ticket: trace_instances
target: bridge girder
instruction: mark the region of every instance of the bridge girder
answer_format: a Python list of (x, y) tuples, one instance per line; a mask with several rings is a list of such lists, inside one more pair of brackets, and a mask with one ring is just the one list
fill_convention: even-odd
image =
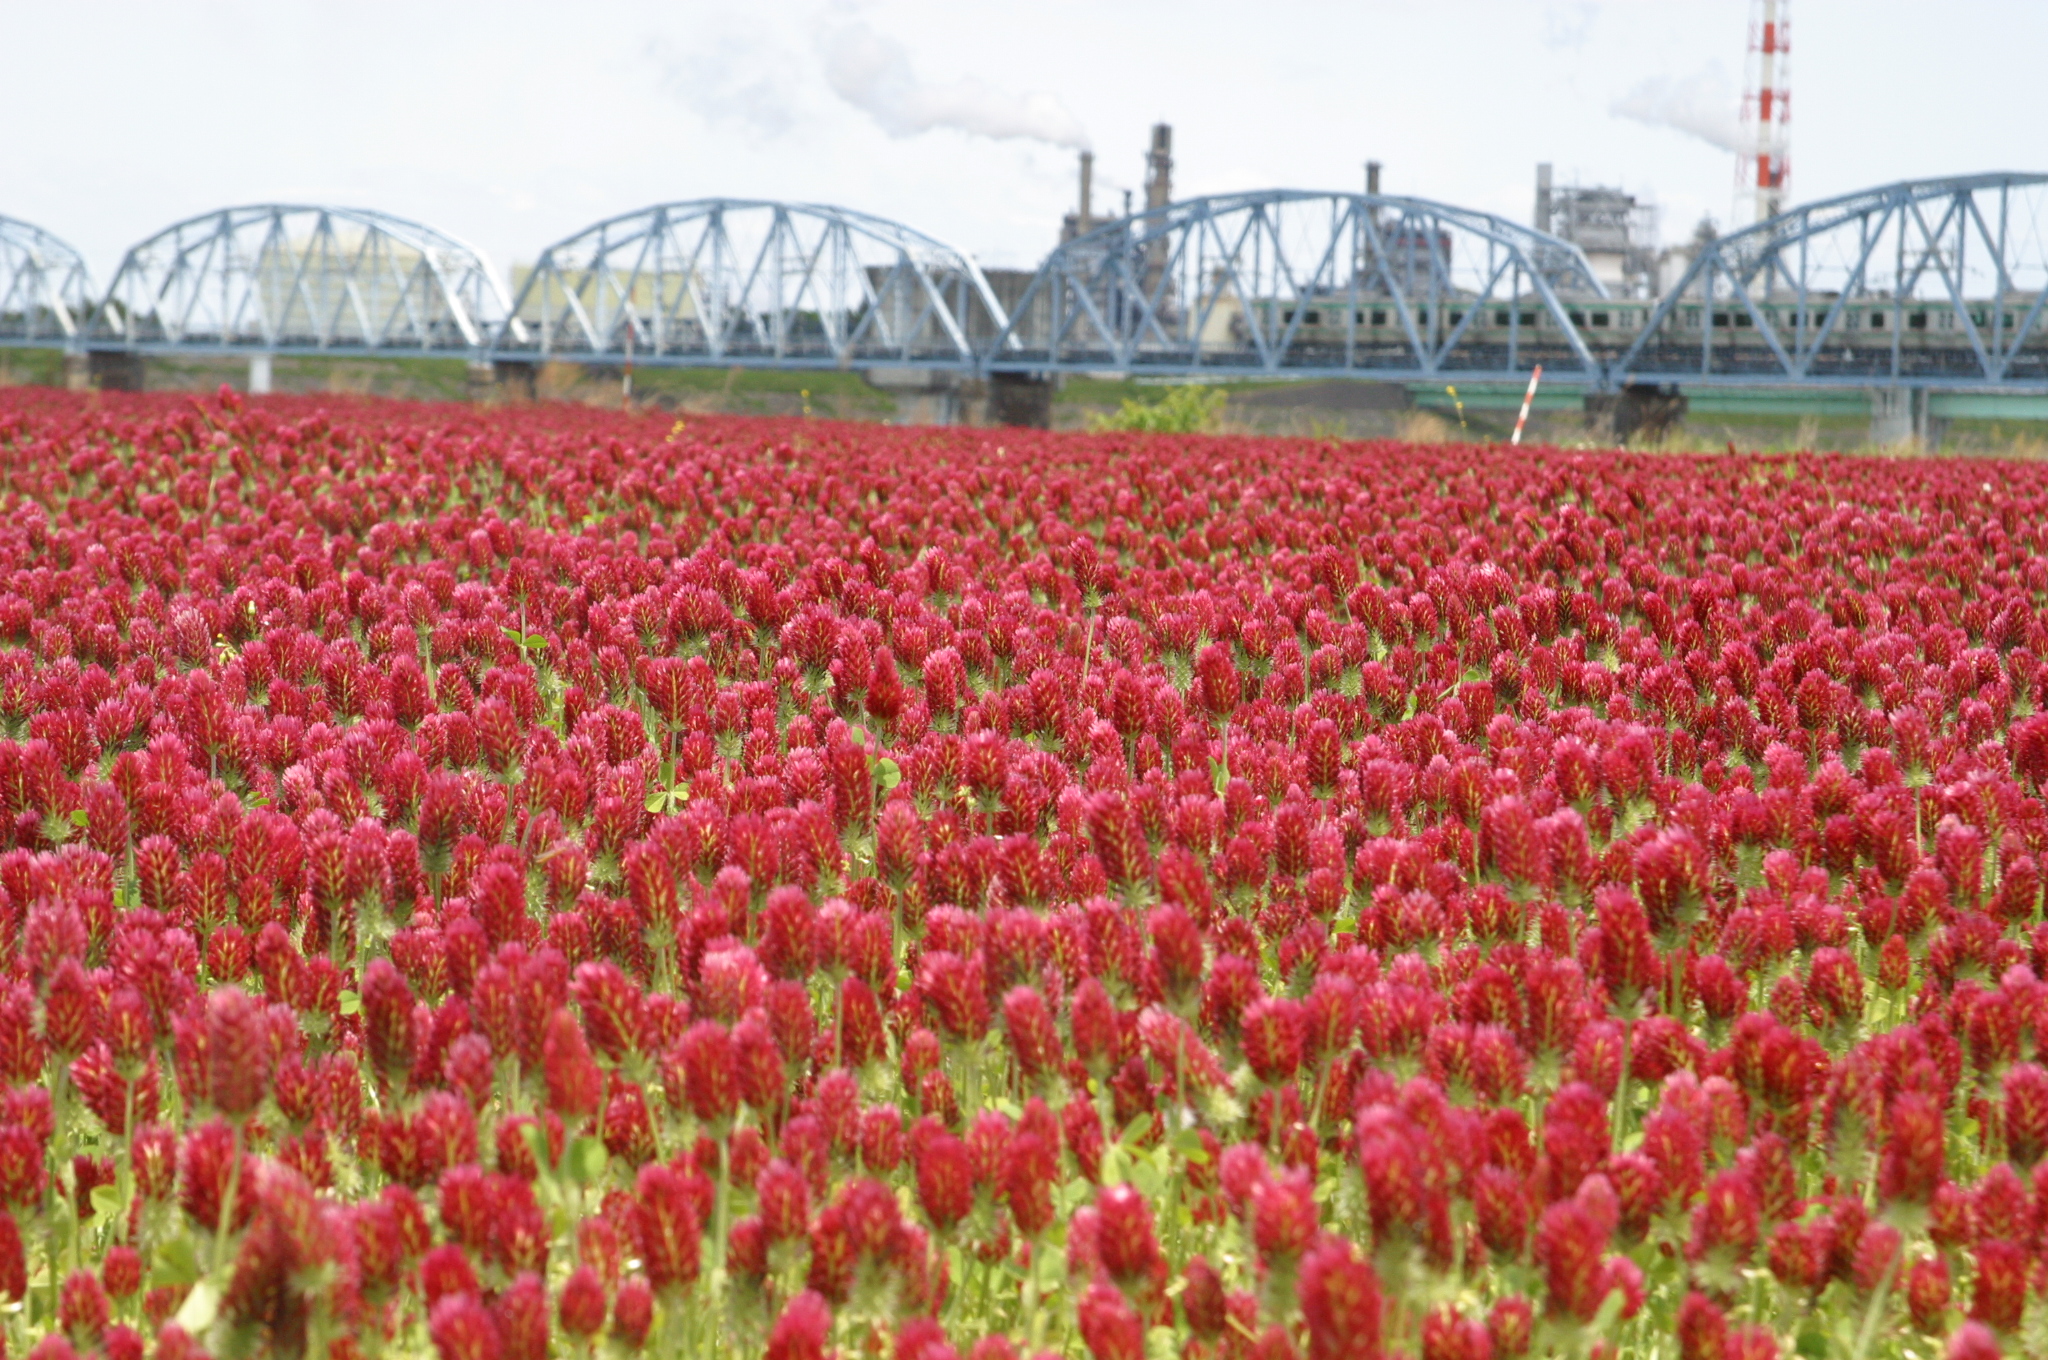
[(386, 351), (482, 353), (504, 324), (509, 309), (502, 287), (486, 259), (473, 247), (431, 227), (374, 211), (326, 206), (265, 204), (224, 209), (179, 222), (129, 249), (92, 317), (87, 342), (146, 351), (161, 349), (285, 352)]
[[(1189, 199), (1112, 222), (1057, 247), (1013, 308), (1009, 329), (984, 357), (992, 368), (1211, 372), (1249, 376), (1325, 374), (1401, 378), (1526, 374), (1530, 362), (1591, 373), (1599, 369), (1566, 305), (1566, 298), (1605, 299), (1606, 292), (1577, 246), (1494, 215), (1413, 198), (1369, 194), (1272, 190)], [(1482, 310), (1507, 311), (1507, 335), (1480, 340)]]
[[(509, 324), (496, 346), (504, 357), (559, 356), (659, 363), (800, 367), (917, 365), (973, 367), (981, 338), (999, 335), (1007, 318), (977, 264), (967, 254), (900, 223), (833, 206), (756, 200), (703, 199), (656, 205), (598, 223), (547, 248), (518, 289)], [(524, 326), (525, 338), (512, 336), (511, 326)]]
[(2042, 314), (2048, 295), (2048, 175), (1995, 173), (1933, 180), (1904, 181), (1805, 205), (1705, 244), (1612, 368), (1616, 381), (1670, 380), (1895, 385), (2040, 385), (2048, 382), (2048, 329)]
[(96, 300), (85, 262), (76, 250), (44, 229), (17, 219), (0, 215), (0, 345), (68, 345), (76, 340)]

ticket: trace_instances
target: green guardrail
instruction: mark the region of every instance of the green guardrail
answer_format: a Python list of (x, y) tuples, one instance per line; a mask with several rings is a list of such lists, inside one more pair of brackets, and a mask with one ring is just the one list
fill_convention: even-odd
[[(1776, 417), (1838, 419), (1866, 419), (1872, 414), (1870, 389), (1752, 389), (1721, 387), (1686, 388), (1682, 382), (1678, 388), (1688, 401), (1688, 416), (1703, 418)], [(2048, 421), (2048, 394), (1952, 392), (1935, 390), (1927, 395), (1927, 412), (1936, 418), (1999, 421)], [(1518, 411), (1526, 388), (1499, 384), (1457, 384), (1457, 397), (1467, 412)], [(1540, 389), (1533, 407), (1534, 412), (1566, 412), (1582, 410), (1582, 388), (1563, 385)], [(1456, 404), (1443, 384), (1407, 384), (1413, 405), (1434, 412), (1454, 412)]]
[(1802, 391), (1712, 388), (1688, 391), (1682, 385), (1680, 390), (1688, 399), (1688, 415), (1731, 417), (1807, 416), (1865, 419), (1870, 415), (1871, 403), (1868, 393), (1860, 389), (1844, 390), (1819, 389)]
[[(1519, 411), (1526, 390), (1526, 385), (1480, 384), (1455, 384), (1457, 396), (1455, 403), (1445, 385), (1407, 384), (1410, 400), (1416, 407), (1433, 411), (1453, 412), (1460, 401), (1467, 412)], [(1540, 387), (1532, 407), (1534, 412), (1575, 412), (1582, 409), (1582, 391), (1577, 387), (1558, 386), (1553, 388)]]
[(1934, 392), (1929, 396), (1929, 413), (1937, 418), (1985, 420), (2048, 420), (2048, 395), (2007, 393), (1952, 393)]

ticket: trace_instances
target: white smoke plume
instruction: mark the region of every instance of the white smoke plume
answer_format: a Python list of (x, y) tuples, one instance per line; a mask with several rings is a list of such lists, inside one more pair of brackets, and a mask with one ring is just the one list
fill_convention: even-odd
[(993, 139), (1024, 139), (1072, 149), (1086, 149), (1090, 142), (1076, 117), (1053, 96), (1034, 92), (1015, 94), (993, 89), (972, 75), (939, 83), (920, 81), (903, 46), (864, 23), (854, 22), (828, 30), (819, 41), (828, 85), (838, 96), (868, 114), (890, 137), (905, 138), (942, 127)]
[(647, 40), (643, 55), (656, 67), (663, 89), (712, 124), (736, 124), (762, 137), (774, 137), (790, 131), (795, 122), (795, 108), (786, 74), (787, 54), (751, 36), (730, 32), (700, 33), (688, 47), (658, 36)]
[(1650, 126), (1674, 129), (1718, 148), (1740, 154), (1744, 150), (1738, 96), (1719, 66), (1712, 66), (1685, 79), (1654, 77), (1639, 84), (1611, 104), (1610, 113)]

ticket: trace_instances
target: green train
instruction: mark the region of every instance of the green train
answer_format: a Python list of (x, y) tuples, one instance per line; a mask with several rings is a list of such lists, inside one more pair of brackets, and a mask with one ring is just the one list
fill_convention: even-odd
[[(1981, 300), (1967, 305), (1968, 327), (1951, 305), (1925, 300), (1854, 299), (1843, 308), (1830, 333), (1831, 346), (1892, 349), (1895, 335), (1901, 348), (1916, 351), (1973, 350), (1971, 328), (1987, 346), (1996, 333), (2003, 348), (2027, 325), (2027, 345), (2048, 348), (2048, 329), (2035, 314), (2037, 295), (2016, 295), (1999, 304)], [(1268, 336), (1293, 326), (1297, 345), (1342, 347), (1347, 343), (1405, 343), (1406, 333), (1399, 311), (1390, 300), (1334, 297), (1325, 302), (1297, 303), (1268, 300), (1260, 307)], [(1512, 334), (1540, 348), (1560, 342), (1561, 329), (1548, 307), (1525, 298), (1517, 304), (1480, 303), (1456, 300), (1411, 306), (1412, 322), (1420, 334), (1439, 343), (1462, 325), (1468, 341), (1482, 345), (1507, 345)], [(1634, 342), (1657, 309), (1657, 299), (1564, 299), (1560, 300), (1570, 323), (1593, 349), (1619, 352)], [(1781, 337), (1808, 336), (1826, 323), (1837, 302), (1835, 295), (1810, 296), (1803, 314), (1797, 302), (1775, 298), (1759, 302), (1756, 309)], [(1710, 315), (1716, 345), (1768, 347), (1749, 308), (1738, 301), (1717, 300)], [(1709, 309), (1700, 300), (1678, 302), (1663, 325), (1664, 344), (1689, 336), (1697, 346)]]

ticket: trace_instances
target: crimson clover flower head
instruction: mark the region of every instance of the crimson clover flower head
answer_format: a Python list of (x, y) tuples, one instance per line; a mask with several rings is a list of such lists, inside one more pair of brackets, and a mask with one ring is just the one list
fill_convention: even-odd
[(1095, 1360), (1144, 1360), (1144, 1324), (1131, 1303), (1122, 1292), (1106, 1282), (1099, 1282), (1089, 1287), (1079, 1303), (1079, 1325), (1083, 1340)]
[(1346, 1240), (1332, 1237), (1319, 1242), (1301, 1261), (1299, 1287), (1302, 1309), (1308, 1326), (1311, 1356), (1318, 1360), (1372, 1360), (1381, 1354), (1382, 1292), (1376, 1272)]
[(823, 1297), (814, 1291), (806, 1290), (797, 1294), (786, 1303), (771, 1328), (767, 1348), (769, 1360), (825, 1360), (832, 1323), (831, 1307)]
[(1105, 1189), (1098, 1198), (1096, 1206), (1099, 1215), (1098, 1250), (1103, 1266), (1117, 1283), (1128, 1289), (1150, 1279), (1163, 1260), (1155, 1232), (1151, 1209), (1137, 1189), (1129, 1184), (1119, 1184)]
[(613, 1334), (627, 1349), (637, 1351), (645, 1346), (653, 1324), (654, 1290), (647, 1276), (633, 1275), (619, 1285), (613, 1304)]
[(429, 1315), (429, 1333), (440, 1360), (490, 1360), (501, 1353), (503, 1340), (496, 1321), (474, 1291), (443, 1294), (431, 1307)]
[(230, 986), (211, 991), (205, 1002), (203, 1031), (208, 1070), (208, 1090), (214, 1107), (229, 1117), (242, 1117), (254, 1111), (268, 1091), (272, 1060), (262, 1004), (238, 988)]

